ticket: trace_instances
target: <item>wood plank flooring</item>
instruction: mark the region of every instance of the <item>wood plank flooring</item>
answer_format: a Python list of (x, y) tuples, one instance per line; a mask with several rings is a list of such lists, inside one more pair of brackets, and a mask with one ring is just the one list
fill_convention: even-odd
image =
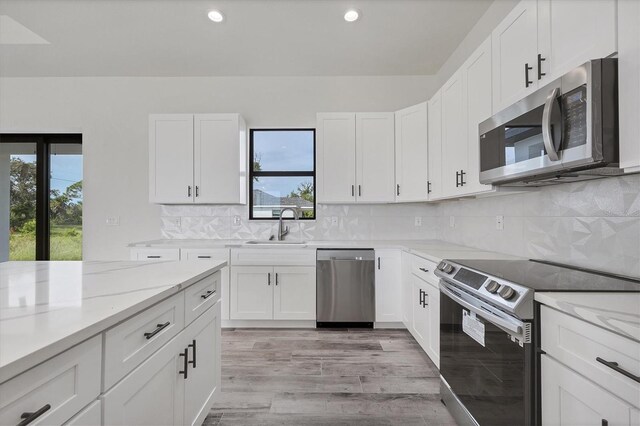
[(222, 334), (222, 392), (203, 425), (388, 425), (456, 425), (445, 407), (440, 401), (438, 371), (407, 330), (319, 329), (223, 329)]

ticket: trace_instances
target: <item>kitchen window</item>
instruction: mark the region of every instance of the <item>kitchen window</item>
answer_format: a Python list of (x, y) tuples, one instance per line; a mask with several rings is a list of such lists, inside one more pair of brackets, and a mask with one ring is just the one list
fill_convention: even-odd
[[(281, 210), (288, 207), (298, 210), (300, 220), (315, 220), (315, 129), (251, 129), (250, 134), (250, 156), (251, 160), (249, 180), (250, 198), (250, 207), (249, 217), (253, 220), (279, 220)], [(284, 218), (293, 218), (292, 211), (285, 211)]]

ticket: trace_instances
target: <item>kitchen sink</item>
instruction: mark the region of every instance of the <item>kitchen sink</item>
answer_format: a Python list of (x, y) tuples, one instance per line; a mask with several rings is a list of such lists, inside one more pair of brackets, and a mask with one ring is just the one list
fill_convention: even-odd
[(284, 241), (270, 240), (251, 240), (253, 241), (248, 241), (244, 244), (252, 245), (275, 246), (302, 246), (308, 243), (305, 241), (290, 241), (282, 240)]

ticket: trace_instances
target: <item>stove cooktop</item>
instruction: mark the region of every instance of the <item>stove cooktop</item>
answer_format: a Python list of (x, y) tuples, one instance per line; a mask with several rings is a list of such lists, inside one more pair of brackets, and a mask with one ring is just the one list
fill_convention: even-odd
[(532, 260), (495, 260), (451, 259), (451, 261), (490, 276), (497, 277), (529, 288), (535, 291), (560, 292), (570, 292), (574, 291), (587, 292), (640, 292), (640, 279), (631, 277), (620, 276), (603, 272), (582, 269), (566, 265), (554, 264), (542, 261)]

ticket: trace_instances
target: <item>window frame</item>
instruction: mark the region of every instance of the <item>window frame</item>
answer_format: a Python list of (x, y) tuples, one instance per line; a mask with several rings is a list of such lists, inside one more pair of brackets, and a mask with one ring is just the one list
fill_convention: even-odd
[(82, 134), (72, 133), (49, 134), (29, 133), (5, 133), (0, 135), (0, 143), (34, 143), (36, 147), (36, 228), (35, 260), (50, 260), (50, 175), (51, 165), (50, 163), (51, 145), (56, 144), (78, 144), (82, 145)]
[[(313, 209), (313, 217), (300, 217), (299, 220), (304, 221), (315, 221), (317, 217), (316, 186), (316, 128), (252, 128), (249, 132), (249, 163), (248, 167), (249, 171), (248, 177), (249, 181), (249, 220), (254, 221), (278, 221), (280, 218), (270, 217), (254, 217), (253, 213), (254, 209), (253, 193), (254, 187), (254, 177), (311, 177), (313, 181), (314, 194)], [(312, 132), (313, 138), (313, 171), (253, 171), (254, 151), (254, 132), (271, 132), (269, 131), (278, 132), (299, 131)], [(295, 220), (292, 218), (283, 218), (283, 220)]]

